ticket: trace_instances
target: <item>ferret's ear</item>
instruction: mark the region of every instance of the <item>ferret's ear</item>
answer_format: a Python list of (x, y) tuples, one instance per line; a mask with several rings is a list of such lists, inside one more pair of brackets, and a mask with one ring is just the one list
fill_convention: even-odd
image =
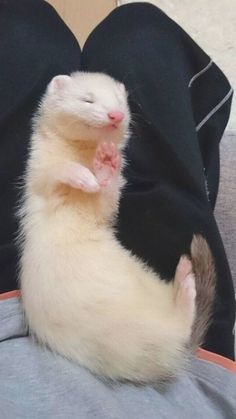
[(61, 89), (68, 84), (69, 81), (70, 83), (71, 77), (67, 75), (57, 75), (59, 76), (55, 76), (51, 81), (49, 85), (49, 90), (50, 92), (54, 92), (59, 90)]

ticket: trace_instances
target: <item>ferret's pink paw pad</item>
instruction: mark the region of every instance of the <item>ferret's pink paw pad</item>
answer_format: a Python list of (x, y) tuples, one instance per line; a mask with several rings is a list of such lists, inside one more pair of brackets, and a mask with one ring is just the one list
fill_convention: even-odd
[(121, 159), (116, 146), (112, 143), (103, 143), (98, 146), (94, 159), (93, 164), (94, 171), (100, 185), (105, 187), (113, 177), (113, 176), (119, 172), (121, 164)]

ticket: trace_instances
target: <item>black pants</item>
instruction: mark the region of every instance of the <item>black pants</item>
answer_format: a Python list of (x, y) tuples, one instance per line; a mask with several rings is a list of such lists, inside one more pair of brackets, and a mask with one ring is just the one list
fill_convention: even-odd
[(193, 233), (203, 233), (207, 238), (215, 257), (218, 276), (217, 293), (213, 323), (207, 335), (204, 347), (233, 359), (233, 327), (235, 314), (233, 284), (222, 242), (213, 214), (219, 182), (219, 143), (228, 120), (233, 90), (220, 70), (183, 30), (157, 8), (149, 4), (139, 3), (123, 6), (115, 10), (95, 29), (86, 42), (82, 53), (76, 40), (51, 6), (40, 0), (0, 0), (0, 193), (0, 284), (2, 293), (17, 288), (16, 273), (17, 250), (14, 241), (17, 223), (13, 215), (18, 197), (17, 181), (24, 171), (31, 128), (31, 117), (48, 82), (55, 74), (67, 74), (75, 70), (103, 71), (124, 82), (129, 92), (133, 121), (132, 135), (126, 151), (128, 164), (125, 173), (128, 179), (128, 185), (122, 197), (118, 222), (118, 237), (124, 245), (145, 260), (167, 280), (173, 276), (180, 255), (189, 251), (189, 246)]

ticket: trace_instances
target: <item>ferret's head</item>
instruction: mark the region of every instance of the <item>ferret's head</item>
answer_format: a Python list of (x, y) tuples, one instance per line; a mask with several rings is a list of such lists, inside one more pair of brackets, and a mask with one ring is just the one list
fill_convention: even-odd
[(109, 76), (101, 73), (94, 73), (74, 72), (71, 76), (61, 75), (54, 77), (50, 83), (41, 104), (41, 114), (43, 117), (43, 122), (60, 135), (68, 139), (74, 140), (111, 141), (117, 143), (127, 136), (130, 118), (130, 114), (127, 99), (127, 93), (123, 84), (115, 80)]

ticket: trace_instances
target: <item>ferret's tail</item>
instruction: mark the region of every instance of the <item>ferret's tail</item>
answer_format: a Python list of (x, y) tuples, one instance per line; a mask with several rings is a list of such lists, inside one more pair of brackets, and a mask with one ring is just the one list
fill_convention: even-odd
[(191, 349), (194, 351), (203, 343), (204, 337), (210, 324), (212, 315), (216, 284), (216, 273), (214, 260), (209, 246), (203, 237), (199, 235), (194, 235), (191, 245), (191, 257), (193, 265), (193, 269), (195, 276), (197, 296), (196, 297), (196, 314), (195, 321), (193, 325), (191, 341)]

